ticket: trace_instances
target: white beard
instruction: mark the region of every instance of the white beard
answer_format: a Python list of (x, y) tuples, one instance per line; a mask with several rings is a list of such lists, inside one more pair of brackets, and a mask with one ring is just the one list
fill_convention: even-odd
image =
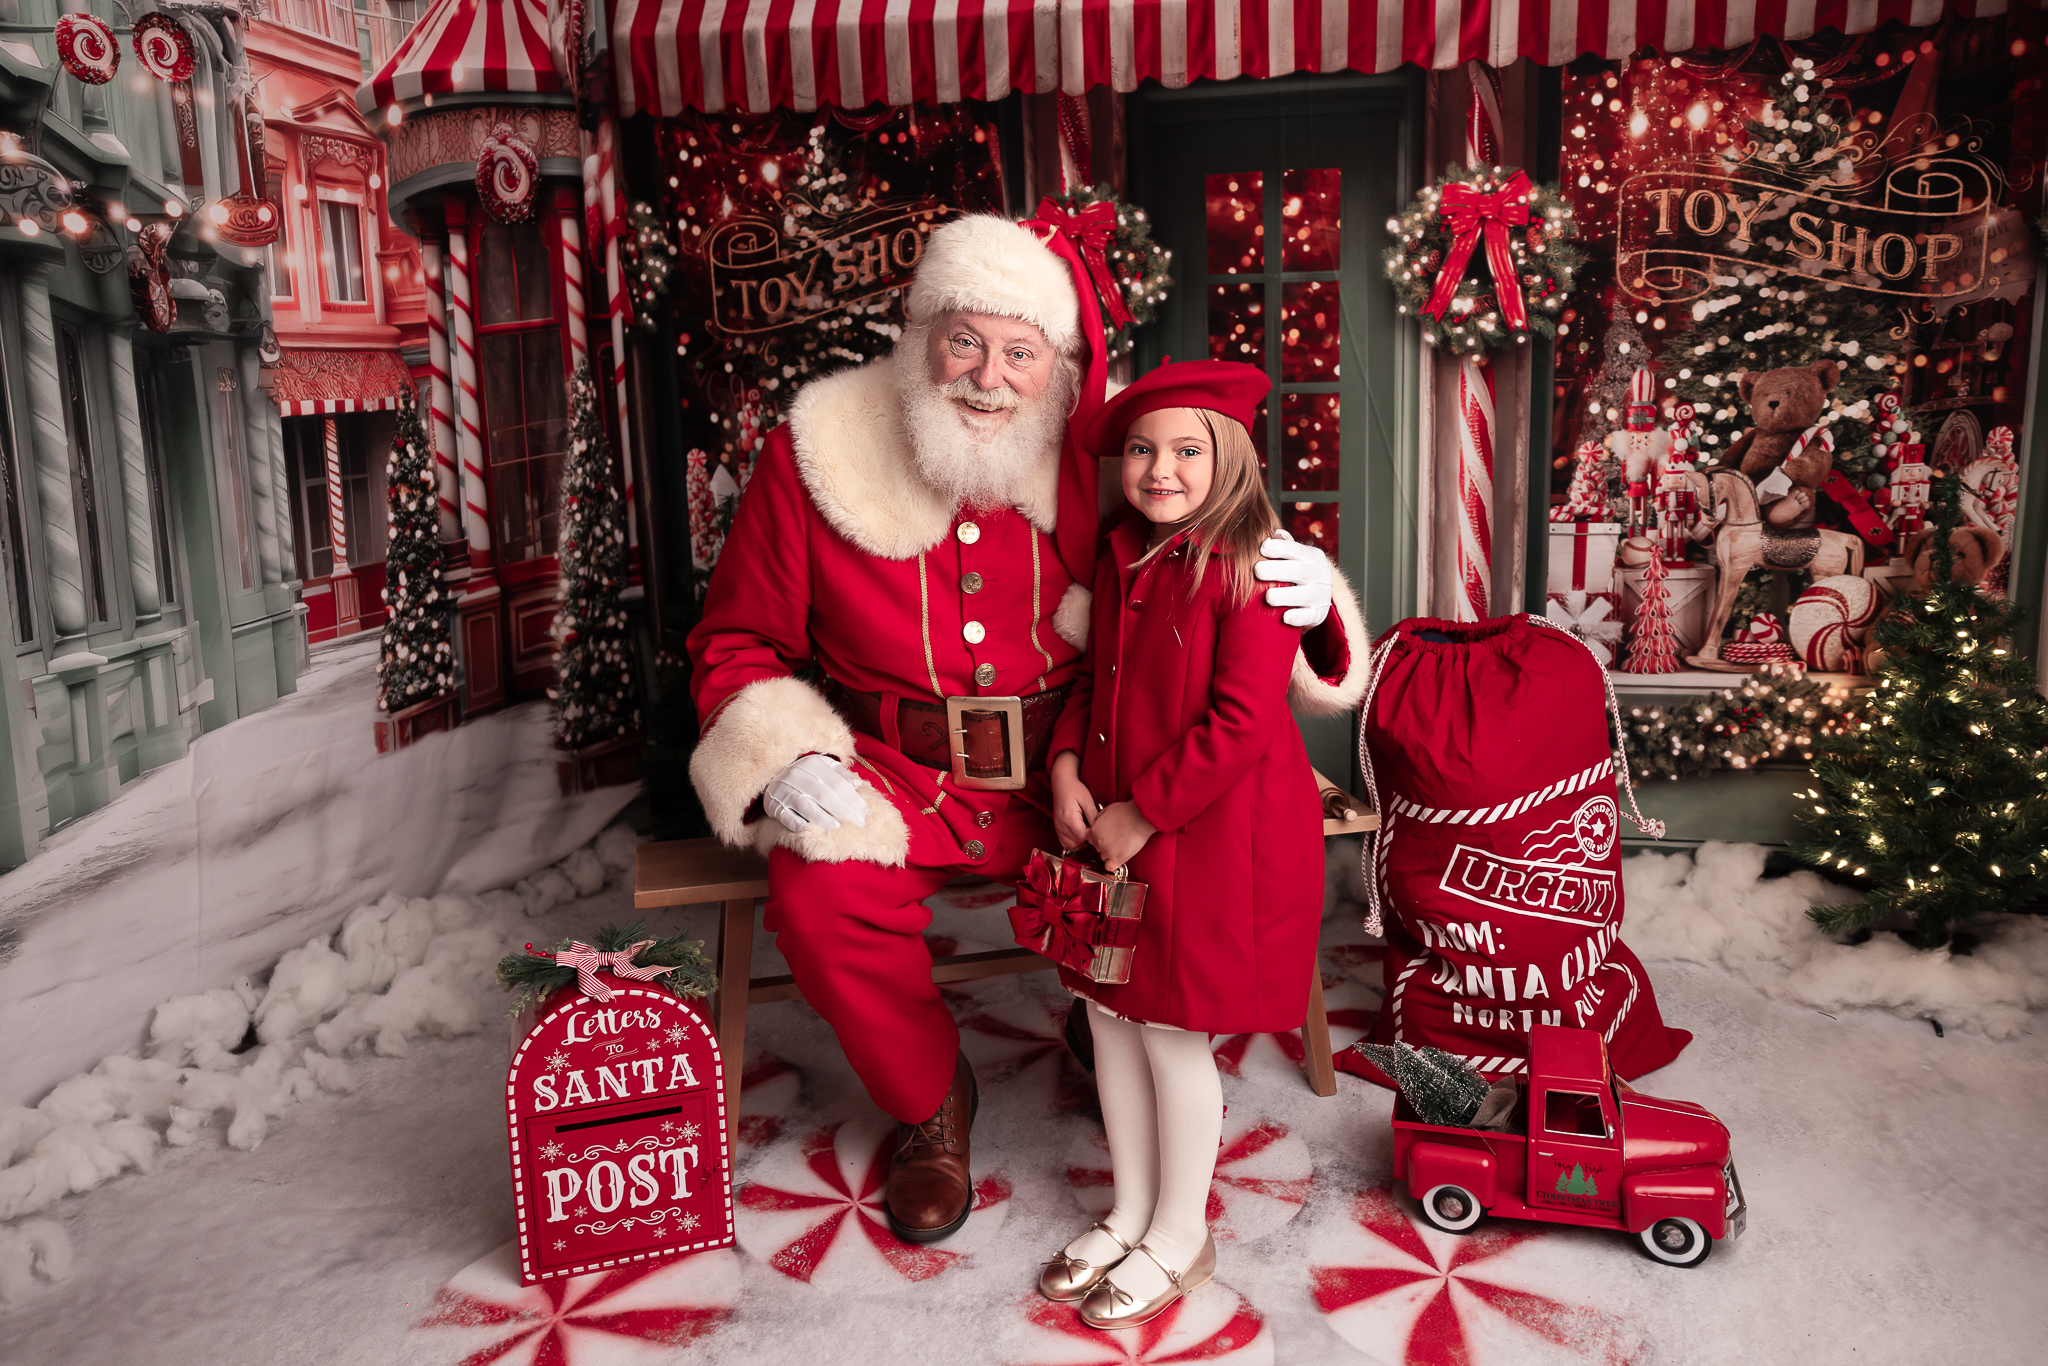
[(1078, 379), (1074, 365), (1062, 358), (1056, 365), (1052, 379), (1037, 399), (1021, 403), (992, 435), (985, 436), (973, 426), (944, 386), (931, 383), (926, 357), (928, 328), (906, 327), (896, 349), (899, 395), (916, 468), (933, 489), (959, 506), (974, 508), (1023, 507), (1029, 512), (1050, 511), (1055, 494), (1059, 454)]

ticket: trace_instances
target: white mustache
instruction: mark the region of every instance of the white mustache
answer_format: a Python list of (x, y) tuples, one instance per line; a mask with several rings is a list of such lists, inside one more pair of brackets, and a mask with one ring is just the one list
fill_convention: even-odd
[(977, 385), (970, 376), (963, 375), (951, 382), (937, 387), (940, 393), (949, 398), (961, 399), (984, 411), (1003, 410), (1015, 410), (1023, 406), (1023, 399), (1012, 389), (987, 390)]

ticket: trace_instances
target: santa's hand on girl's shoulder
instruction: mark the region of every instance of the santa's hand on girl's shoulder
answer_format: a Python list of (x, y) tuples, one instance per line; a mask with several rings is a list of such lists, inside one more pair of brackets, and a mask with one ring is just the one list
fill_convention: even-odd
[(1286, 530), (1280, 529), (1260, 545), (1261, 559), (1253, 569), (1257, 579), (1279, 585), (1268, 590), (1264, 599), (1270, 606), (1287, 609), (1282, 618), (1290, 627), (1311, 628), (1321, 625), (1331, 609), (1333, 597), (1333, 572), (1327, 556), (1317, 547), (1296, 542)]
[(1128, 863), (1145, 845), (1157, 829), (1131, 800), (1112, 803), (1096, 816), (1089, 832), (1089, 839), (1100, 855), (1107, 871), (1114, 872)]

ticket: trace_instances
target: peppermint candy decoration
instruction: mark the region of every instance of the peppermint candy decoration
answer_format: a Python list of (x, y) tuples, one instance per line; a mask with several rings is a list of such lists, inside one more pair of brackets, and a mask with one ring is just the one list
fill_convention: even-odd
[(88, 13), (74, 11), (59, 18), (55, 27), (56, 48), (63, 66), (73, 77), (85, 83), (97, 85), (108, 83), (117, 72), (120, 60), (119, 50), (111, 27), (104, 21)]
[(188, 81), (194, 73), (196, 64), (194, 48), (190, 37), (178, 22), (164, 13), (154, 12), (138, 17), (131, 30), (131, 45), (137, 59), (156, 79), (173, 83)]
[(498, 222), (509, 225), (525, 222), (534, 217), (538, 186), (538, 164), (536, 154), (529, 143), (515, 132), (510, 124), (500, 123), (495, 126), (484, 142), (477, 165), (476, 187), (486, 211)]

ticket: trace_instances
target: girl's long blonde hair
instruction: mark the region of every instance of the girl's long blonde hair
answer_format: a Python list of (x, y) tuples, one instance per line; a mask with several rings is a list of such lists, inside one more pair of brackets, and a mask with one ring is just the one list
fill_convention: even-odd
[[(1199, 548), (1220, 550), (1225, 557), (1232, 605), (1243, 605), (1256, 591), (1255, 569), (1263, 542), (1279, 529), (1279, 520), (1267, 495), (1251, 433), (1238, 421), (1214, 410), (1195, 408), (1211, 438), (1215, 458), (1210, 492), (1191, 520), (1181, 526), (1197, 548), (1189, 597), (1197, 595), (1211, 557)], [(1142, 565), (1157, 556), (1165, 542), (1149, 550), (1136, 564)]]

